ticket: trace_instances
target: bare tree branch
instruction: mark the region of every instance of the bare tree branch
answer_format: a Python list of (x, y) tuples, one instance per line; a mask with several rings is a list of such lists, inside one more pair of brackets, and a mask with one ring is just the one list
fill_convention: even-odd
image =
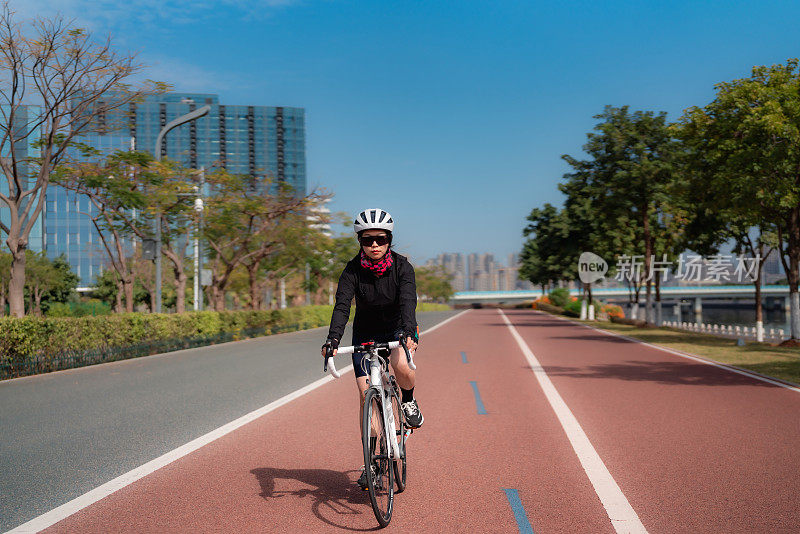
[[(0, 10), (0, 151), (9, 156), (0, 159), (0, 170), (8, 183), (8, 192), (0, 195), (0, 201), (9, 208), (10, 216), (3, 229), (6, 233), (6, 244), (13, 256), (11, 281), (9, 291), (12, 314), (20, 316), (25, 312), (23, 303), (25, 251), (32, 229), (43, 210), (47, 188), (52, 173), (77, 138), (92, 131), (101, 117), (143, 97), (164, 90), (164, 85), (149, 81), (134, 87), (126, 84), (126, 80), (144, 67), (136, 61), (136, 56), (115, 51), (110, 37), (98, 42), (90, 33), (59, 16), (49, 19), (39, 17), (27, 25), (18, 22), (7, 1)], [(34, 146), (40, 150), (37, 157), (22, 155)]]

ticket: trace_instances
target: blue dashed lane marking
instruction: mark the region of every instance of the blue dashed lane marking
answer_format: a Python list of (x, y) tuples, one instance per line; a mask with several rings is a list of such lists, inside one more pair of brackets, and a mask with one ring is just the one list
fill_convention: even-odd
[(470, 381), (473, 391), (475, 397), (477, 412), (479, 414), (485, 414), (489, 413), (486, 410), (480, 395), (476, 381)]
[(520, 534), (535, 534), (531, 524), (528, 519), (523, 505), (516, 489), (502, 489), (504, 491), (517, 523)]
[(467, 363), (467, 358), (466, 353), (462, 351), (461, 353), (462, 363), (466, 364)]

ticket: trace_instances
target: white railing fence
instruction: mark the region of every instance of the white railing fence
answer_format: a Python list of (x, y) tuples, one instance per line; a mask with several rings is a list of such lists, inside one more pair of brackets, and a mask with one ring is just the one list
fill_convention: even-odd
[[(755, 340), (757, 337), (756, 327), (737, 326), (706, 323), (698, 323), (671, 321), (664, 321), (662, 325), (668, 327), (689, 331), (717, 335), (722, 335), (730, 337), (751, 339)], [(788, 338), (783, 329), (765, 328), (763, 333), (764, 341), (775, 342), (779, 342)]]

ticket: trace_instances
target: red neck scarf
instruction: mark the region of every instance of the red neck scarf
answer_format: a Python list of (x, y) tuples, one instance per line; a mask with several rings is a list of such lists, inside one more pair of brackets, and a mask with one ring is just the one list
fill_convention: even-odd
[(393, 261), (390, 249), (379, 262), (373, 263), (366, 255), (362, 249), (360, 252), (360, 263), (362, 267), (372, 272), (377, 277), (379, 277), (385, 273), (391, 266)]

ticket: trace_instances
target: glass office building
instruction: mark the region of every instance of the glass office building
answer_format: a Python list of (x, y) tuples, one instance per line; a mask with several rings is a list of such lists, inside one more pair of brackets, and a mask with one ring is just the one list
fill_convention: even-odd
[[(37, 125), (33, 130), (29, 130), (32, 125), (37, 123), (41, 112), (38, 106), (23, 106), (18, 107), (15, 118), (14, 130), (18, 136), (26, 132), (30, 132), (26, 139), (14, 147), (14, 154), (17, 162), (18, 174), (21, 180), (23, 191), (33, 187), (36, 181), (38, 166), (27, 163), (29, 158), (37, 158), (41, 155), (39, 148), (32, 145), (40, 138), (40, 129)], [(40, 215), (34, 223), (28, 239), (28, 248), (36, 253), (44, 249), (43, 234), (43, 226), (44, 216)], [(10, 222), (10, 211), (6, 203), (0, 200), (0, 220), (7, 226)], [(30, 210), (35, 209), (35, 204), (39, 198), (39, 194), (25, 198), (20, 208), (22, 213), (29, 202), (35, 203)], [(0, 179), (0, 191), (7, 196), (9, 192), (8, 181), (4, 173)], [(11, 144), (7, 142), (0, 155), (4, 160), (9, 160), (11, 156)], [(5, 242), (8, 236), (0, 229), (0, 250), (8, 252)], [(27, 225), (28, 220), (24, 220), (22, 225)]]
[[(133, 103), (112, 118), (99, 117), (92, 134), (85, 137), (84, 142), (106, 153), (134, 148), (177, 161), (191, 168), (205, 168), (210, 171), (221, 166), (235, 174), (266, 176), (289, 185), (300, 195), (306, 192), (305, 133), (305, 113), (304, 108), (230, 105), (220, 104), (217, 94), (170, 93), (146, 98), (143, 102)], [(81, 213), (91, 209), (86, 198), (77, 198), (74, 194), (57, 187), (51, 187), (47, 192), (46, 247), (49, 258), (64, 253), (81, 280), (81, 286), (90, 286), (108, 261), (100, 240), (89, 217)], [(158, 134), (167, 123), (205, 105), (212, 107), (207, 115), (170, 131), (159, 147), (155, 147)]]

